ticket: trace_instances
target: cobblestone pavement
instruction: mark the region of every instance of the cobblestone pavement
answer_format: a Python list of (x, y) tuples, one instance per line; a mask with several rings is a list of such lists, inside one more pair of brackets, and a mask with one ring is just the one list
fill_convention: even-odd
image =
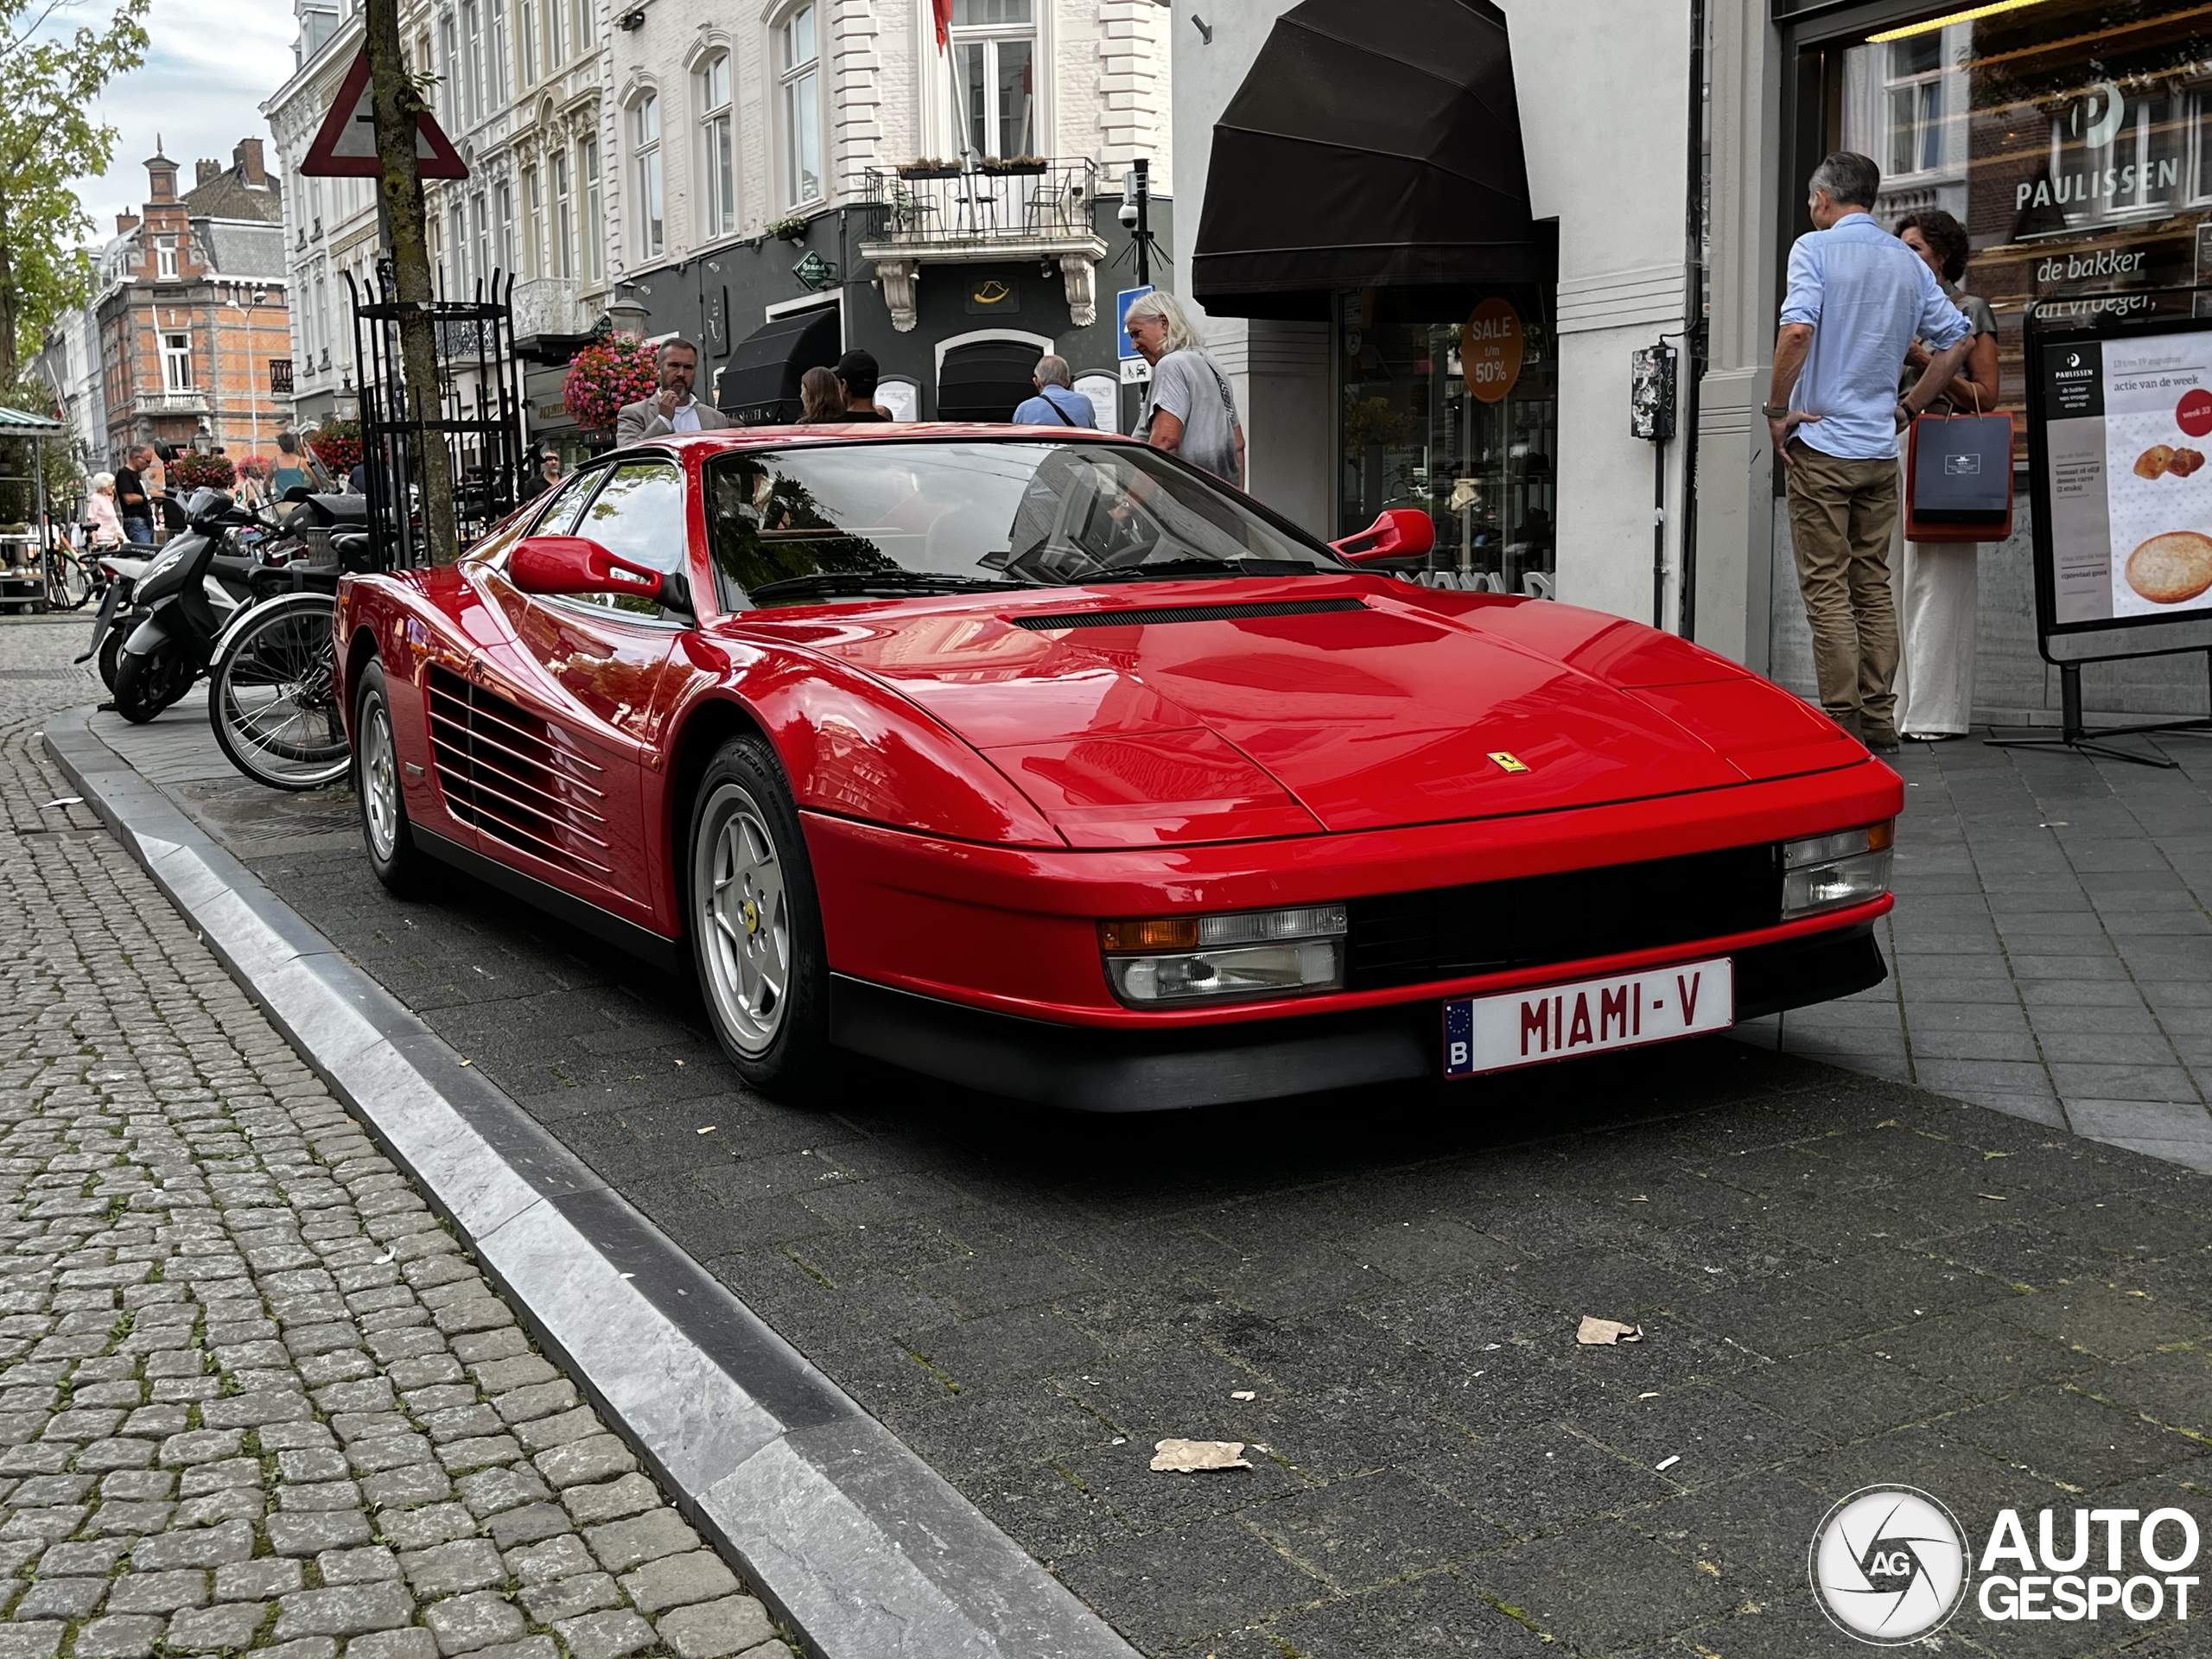
[(2176, 760), (2174, 771), (2045, 751), (1994, 749), (1976, 740), (1908, 744), (1897, 764), (1909, 783), (1897, 860), (1901, 906), (1885, 931), (1892, 982), (1854, 998), (1759, 1022), (1746, 1036), (2212, 1172), (2212, 740), (2133, 737), (2115, 746)]
[(0, 629), (0, 1659), (131, 1659), (253, 1650), (288, 1659), (529, 1659), (789, 1657), (766, 1612), (683, 1520), (556, 1366), (541, 1357), (462, 1250), (82, 806), (52, 804), (67, 791), (30, 739), (42, 711), (90, 701), (98, 683), (66, 669), (84, 627), (78, 619)]
[[(2212, 1187), (2191, 1171), (1866, 1076), (1723, 1039), (1464, 1088), (1392, 1090), (1159, 1118), (1068, 1120), (863, 1067), (830, 1107), (804, 1111), (745, 1093), (706, 1036), (694, 993), (459, 876), (435, 900), (397, 904), (375, 886), (355, 845), (321, 850), (270, 825), (232, 842), (263, 880), (411, 1007), (1147, 1653), (1189, 1659), (1341, 1659), (1504, 1653), (1755, 1659), (1857, 1651), (1823, 1621), (1805, 1584), (1807, 1542), (1830, 1503), (1867, 1483), (1904, 1481), (1936, 1491), (1981, 1536), (1999, 1509), (2212, 1507)], [(2181, 1655), (2191, 1640), (2175, 1624), (1994, 1626), (1967, 1614), (1944, 1637), (1956, 1651), (2018, 1656)], [(235, 811), (181, 728), (130, 740), (211, 827)], [(1247, 1441), (1255, 1467), (1201, 1477), (1152, 1473), (1152, 1443), (1166, 1435)], [(1643, 1323), (1643, 1344), (1582, 1349), (1573, 1334), (1584, 1313)]]

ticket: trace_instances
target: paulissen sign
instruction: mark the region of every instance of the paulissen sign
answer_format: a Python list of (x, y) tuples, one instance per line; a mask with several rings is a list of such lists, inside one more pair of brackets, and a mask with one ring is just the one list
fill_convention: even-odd
[(2172, 189), (2178, 181), (2178, 160), (2165, 159), (2145, 163), (2063, 172), (2016, 185), (2016, 211), (2065, 205), (2084, 205), (2101, 200), (2140, 199), (2147, 194)]

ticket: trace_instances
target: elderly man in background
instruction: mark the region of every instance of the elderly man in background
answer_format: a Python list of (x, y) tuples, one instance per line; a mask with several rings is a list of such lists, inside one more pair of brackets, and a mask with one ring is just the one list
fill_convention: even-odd
[(618, 448), (669, 434), (720, 429), (728, 425), (728, 418), (712, 404), (698, 402), (692, 394), (699, 362), (696, 346), (678, 337), (664, 341), (658, 353), (658, 382), (656, 396), (623, 407), (617, 416), (616, 439)]
[[(1897, 627), (1888, 563), (1892, 531), (1899, 512), (1898, 435), (1948, 385), (1972, 347), (1972, 330), (1920, 257), (1876, 224), (1868, 211), (1880, 191), (1879, 168), (1865, 156), (1841, 150), (1823, 159), (1808, 183), (1813, 231), (1793, 245), (1766, 415), (1775, 449), (1785, 464), (1794, 551), (1810, 627), (1820, 699), (1829, 716), (1878, 753), (1897, 750), (1893, 684), (1897, 659)], [(1932, 353), (1926, 370), (1903, 400), (1897, 396), (1897, 366), (1917, 336)]]
[(1075, 392), (1071, 387), (1071, 372), (1065, 359), (1049, 353), (1040, 359), (1032, 379), (1038, 394), (1019, 404), (1013, 415), (1014, 424), (1095, 428), (1096, 414), (1090, 399)]

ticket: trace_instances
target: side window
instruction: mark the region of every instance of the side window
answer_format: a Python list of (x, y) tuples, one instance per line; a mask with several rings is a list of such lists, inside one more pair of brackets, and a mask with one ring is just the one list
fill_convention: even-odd
[[(588, 506), (566, 531), (547, 532), (583, 536), (629, 561), (664, 572), (682, 572), (686, 565), (687, 537), (683, 484), (681, 471), (670, 462), (639, 460), (619, 465), (598, 475), (605, 480)], [(625, 612), (657, 617), (664, 613), (653, 601), (607, 594), (584, 601)]]
[(556, 490), (531, 528), (531, 535), (565, 535), (574, 533), (574, 525), (585, 504), (599, 481), (601, 474), (588, 471), (571, 477)]

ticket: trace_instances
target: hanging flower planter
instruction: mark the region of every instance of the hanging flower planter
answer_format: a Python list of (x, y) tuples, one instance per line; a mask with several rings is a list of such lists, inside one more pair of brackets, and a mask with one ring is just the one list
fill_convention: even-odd
[(236, 470), (232, 461), (226, 457), (187, 453), (169, 465), (175, 485), (183, 491), (207, 488), (231, 491), (236, 482)]
[(329, 419), (308, 440), (310, 448), (327, 471), (341, 480), (362, 459), (359, 423), (355, 420)]
[(565, 406), (586, 430), (600, 434), (612, 431), (621, 407), (653, 397), (658, 382), (658, 349), (634, 334), (617, 333), (583, 348), (571, 360), (563, 391)]
[(978, 163), (979, 170), (988, 175), (1042, 175), (1050, 165), (1046, 157), (1024, 156), (1013, 157), (986, 157)]

